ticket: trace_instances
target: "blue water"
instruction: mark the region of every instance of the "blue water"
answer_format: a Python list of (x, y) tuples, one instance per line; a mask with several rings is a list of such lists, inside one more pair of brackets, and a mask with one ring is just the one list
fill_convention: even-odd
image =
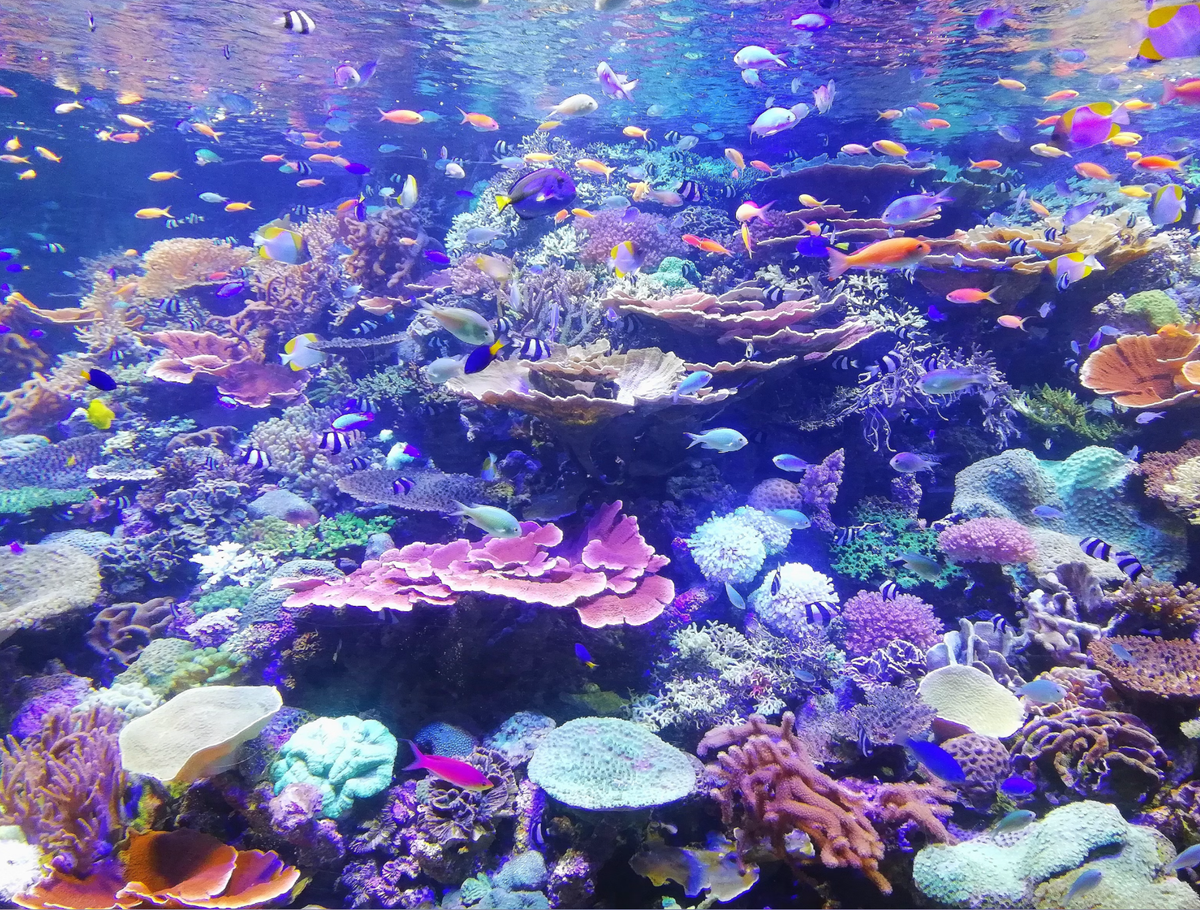
[(540, 907), (991, 906), (1200, 907), (1187, 866), (1197, 839), (1195, 736), (1200, 624), (1195, 525), (1200, 524), (1200, 242), (1195, 149), (1200, 9), (1124, 0), (996, 6), (959, 0), (343, 2), (283, 10), (254, 4), (25, 2), (0, 9), (0, 718), (10, 736), (0, 751), (0, 902), (7, 906), (115, 906), (177, 906)]

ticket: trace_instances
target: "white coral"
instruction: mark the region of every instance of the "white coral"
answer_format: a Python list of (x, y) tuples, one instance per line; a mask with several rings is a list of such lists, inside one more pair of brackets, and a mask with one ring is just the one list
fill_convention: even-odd
[[(839, 598), (829, 577), (802, 563), (788, 563), (768, 575), (762, 586), (752, 594), (749, 603), (756, 616), (771, 630), (797, 641), (808, 624), (808, 605), (820, 603), (839, 603)], [(820, 622), (823, 618), (814, 607), (813, 619)], [(771, 593), (777, 582), (778, 591)]]
[(200, 566), (201, 575), (208, 576), (203, 583), (202, 588), (215, 587), (228, 580), (244, 587), (259, 583), (271, 567), (271, 563), (265, 557), (249, 552), (244, 552), (241, 544), (227, 541), (207, 548), (206, 553), (194, 555), (191, 559)]

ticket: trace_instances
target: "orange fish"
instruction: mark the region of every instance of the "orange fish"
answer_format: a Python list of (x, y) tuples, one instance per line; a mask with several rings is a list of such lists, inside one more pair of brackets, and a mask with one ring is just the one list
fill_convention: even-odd
[(1126, 159), (1135, 162), (1142, 158), (1142, 153), (1134, 150), (1130, 150), (1125, 153)]
[(240, 212), (254, 209), (250, 203), (242, 202), (230, 202), (225, 207), (225, 211), (230, 212)]
[(1141, 135), (1133, 132), (1122, 131), (1108, 140), (1112, 145), (1123, 148), (1129, 148), (1139, 143), (1142, 139)]
[(829, 280), (837, 279), (850, 268), (863, 269), (902, 269), (914, 266), (931, 253), (931, 247), (928, 242), (917, 238), (895, 237), (872, 243), (852, 254), (845, 254), (832, 247), (827, 251), (830, 259)]
[(917, 102), (917, 107), (927, 111), (936, 111), (940, 109), (940, 105), (932, 102), (923, 102)]
[(939, 118), (931, 118), (922, 122), (921, 126), (926, 129), (931, 130), (949, 128), (951, 124), (946, 120)]
[(324, 148), (324, 143), (319, 141), (312, 140), (308, 140), (303, 143), (303, 147), (310, 149)]
[(541, 132), (548, 132), (553, 130), (562, 125), (561, 121), (552, 121), (547, 121), (540, 124), (536, 127), (536, 131)]
[(589, 219), (596, 217), (594, 214), (585, 209), (579, 208), (571, 209), (571, 214), (577, 217)]
[(989, 171), (1004, 167), (1000, 161), (993, 159), (985, 159), (981, 161), (976, 161), (969, 159), (969, 168)]
[(752, 259), (752, 253), (751, 240), (749, 232), (748, 224), (743, 223), (741, 229), (741, 234), (748, 256)]
[(1049, 102), (1055, 102), (1069, 100), (1079, 96), (1079, 92), (1072, 90), (1058, 90), (1044, 97), (1044, 101)]
[(340, 156), (336, 156), (331, 158), (330, 162), (341, 167), (346, 167), (350, 164), (349, 160)]
[(225, 133), (220, 133), (214, 130), (212, 126), (204, 123), (192, 123), (192, 129), (196, 132), (219, 143), (221, 135)]
[(461, 123), (470, 125), (477, 130), (482, 131), (495, 131), (500, 129), (499, 124), (491, 117), (485, 114), (471, 112), (467, 112), (460, 108), (457, 108), (463, 116)]
[(17, 92), (9, 88), (4, 86), (0, 86), (0, 97), (13, 98), (19, 97), (18, 96)]
[(950, 302), (960, 304), (971, 304), (983, 302), (985, 300), (993, 303), (997, 302), (993, 297), (991, 291), (986, 291), (976, 288), (964, 288), (951, 291), (945, 298)]
[(699, 248), (701, 243), (701, 238), (693, 234), (685, 234), (680, 237), (682, 241), (692, 246)]
[(309, 156), (309, 161), (319, 163), (328, 163), (334, 161), (334, 156), (324, 153), (316, 153)]
[(760, 160), (753, 160), (749, 163), (751, 167), (753, 167), (771, 176), (774, 172), (773, 167)]
[(997, 321), (1002, 327), (1027, 331), (1025, 328), (1025, 322), (1029, 317), (1020, 317), (1015, 315), (1007, 314), (998, 317)]
[(1041, 118), (1036, 120), (1036, 125), (1040, 127), (1047, 126), (1055, 126), (1061, 119), (1061, 115), (1054, 115), (1049, 117)]
[(1024, 91), (1026, 88), (1025, 84), (1016, 79), (1006, 78), (998, 78), (994, 84), (999, 85), (1007, 89), (1017, 91)]
[(1134, 163), (1134, 167), (1152, 171), (1164, 171), (1169, 170), (1182, 171), (1183, 165), (1189, 159), (1176, 160), (1160, 156), (1143, 156)]
[(896, 109), (889, 109), (879, 112), (877, 119), (882, 119), (886, 121), (889, 121), (897, 119), (903, 116), (903, 111)]
[(150, 131), (153, 125), (153, 121), (146, 121), (133, 115), (123, 113), (118, 115), (118, 119), (127, 125), (139, 129), (145, 129)]
[(325, 181), (324, 178), (307, 178), (297, 181), (296, 185), (303, 188), (312, 188), (317, 186), (324, 185)]
[(570, 217), (571, 211), (564, 209), (556, 213), (554, 220), (556, 224), (560, 224), (569, 217)]
[(1154, 103), (1142, 101), (1139, 99), (1131, 99), (1122, 103), (1122, 107), (1131, 112), (1138, 112), (1152, 109), (1156, 106)]
[(141, 133), (135, 132), (130, 133), (123, 133), (111, 134), (109, 138), (112, 141), (120, 143), (133, 143), (139, 141), (141, 137)]
[(648, 134), (648, 130), (634, 126), (626, 126), (622, 131), (624, 136), (631, 138), (637, 138), (647, 142), (649, 141)]
[(1040, 217), (1044, 218), (1050, 216), (1050, 211), (1043, 205), (1035, 200), (1032, 199), (1028, 200), (1031, 210)]
[(1074, 169), (1081, 177), (1109, 181), (1116, 179), (1116, 176), (1100, 165), (1092, 162), (1080, 162), (1075, 165)]
[(731, 251), (718, 242), (714, 240), (706, 238), (701, 238), (697, 246), (700, 250), (710, 253), (717, 253), (725, 255), (734, 255)]
[(420, 114), (414, 111), (403, 109), (397, 109), (389, 111), (385, 111), (378, 109), (381, 115), (380, 122), (387, 121), (395, 124), (410, 125), (420, 124), (424, 121), (424, 117)]

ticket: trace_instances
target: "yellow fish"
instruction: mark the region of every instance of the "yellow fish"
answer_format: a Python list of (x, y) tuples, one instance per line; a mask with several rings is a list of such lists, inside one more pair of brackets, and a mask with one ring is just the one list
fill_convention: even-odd
[(145, 129), (150, 131), (153, 125), (153, 121), (146, 121), (133, 115), (123, 113), (118, 115), (118, 119), (129, 126), (138, 129)]
[(533, 164), (545, 164), (554, 161), (556, 156), (554, 154), (545, 152), (532, 152), (525, 155), (523, 159), (526, 163)]
[(829, 200), (819, 200), (809, 194), (805, 193), (798, 197), (799, 202), (806, 207), (813, 208), (824, 206)]
[(1016, 79), (1006, 78), (998, 78), (994, 84), (999, 85), (1007, 89), (1018, 91), (1024, 91), (1026, 88), (1025, 84)]
[(20, 150), (21, 146), (20, 139), (15, 136), (4, 142), (4, 149), (8, 152), (14, 152)]
[(617, 168), (608, 166), (598, 160), (586, 158), (575, 160), (575, 166), (584, 171), (597, 175), (604, 175), (607, 183)]
[(29, 169), (22, 172), (17, 175), (19, 180), (30, 180), (36, 178), (37, 174), (34, 169)]
[(240, 212), (248, 210), (253, 210), (251, 204), (246, 202), (230, 202), (225, 207), (225, 211), (230, 212)]
[(163, 182), (172, 179), (181, 179), (178, 171), (166, 172), (168, 171), (159, 171), (151, 174), (148, 179), (155, 182)]
[(872, 147), (877, 151), (883, 154), (893, 157), (906, 157), (908, 154), (908, 149), (901, 143), (891, 140), (880, 140), (872, 143)]
[(1119, 192), (1132, 198), (1139, 199), (1151, 198), (1153, 194), (1145, 189), (1145, 187), (1138, 185), (1120, 187)]
[(536, 128), (536, 131), (543, 132), (551, 131), (562, 125), (561, 121), (550, 120), (542, 123)]
[(86, 410), (86, 420), (94, 427), (99, 430), (109, 430), (116, 415), (105, 403), (102, 399), (97, 398), (90, 403)]
[(130, 91), (120, 92), (116, 97), (117, 103), (123, 105), (129, 105), (141, 102), (143, 98), (140, 94)]
[(171, 217), (170, 212), (170, 206), (165, 208), (151, 207), (140, 209), (135, 213), (135, 217), (145, 220), (158, 218)]
[(55, 107), (55, 113), (61, 115), (69, 113), (75, 110), (82, 110), (84, 106), (77, 101), (70, 101), (72, 102), (61, 103)]
[(61, 157), (52, 151), (42, 146), (36, 146), (35, 149), (38, 155), (47, 160), (57, 163), (61, 162)]

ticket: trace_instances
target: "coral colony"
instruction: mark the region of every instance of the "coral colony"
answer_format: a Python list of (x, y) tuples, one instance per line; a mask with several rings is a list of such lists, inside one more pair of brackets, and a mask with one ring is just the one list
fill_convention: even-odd
[(154, 0), (126, 7), (26, 0), (0, 10), (0, 723), (0, 905), (30, 908), (692, 908), (727, 907), (1200, 908), (1200, 163), (1199, 6), (1175, 0), (1103, 0), (989, 8), (983, 0), (708, 0), (405, 0), (388, 8), (353, 0), (301, 11), (230, 2), (212, 10)]

